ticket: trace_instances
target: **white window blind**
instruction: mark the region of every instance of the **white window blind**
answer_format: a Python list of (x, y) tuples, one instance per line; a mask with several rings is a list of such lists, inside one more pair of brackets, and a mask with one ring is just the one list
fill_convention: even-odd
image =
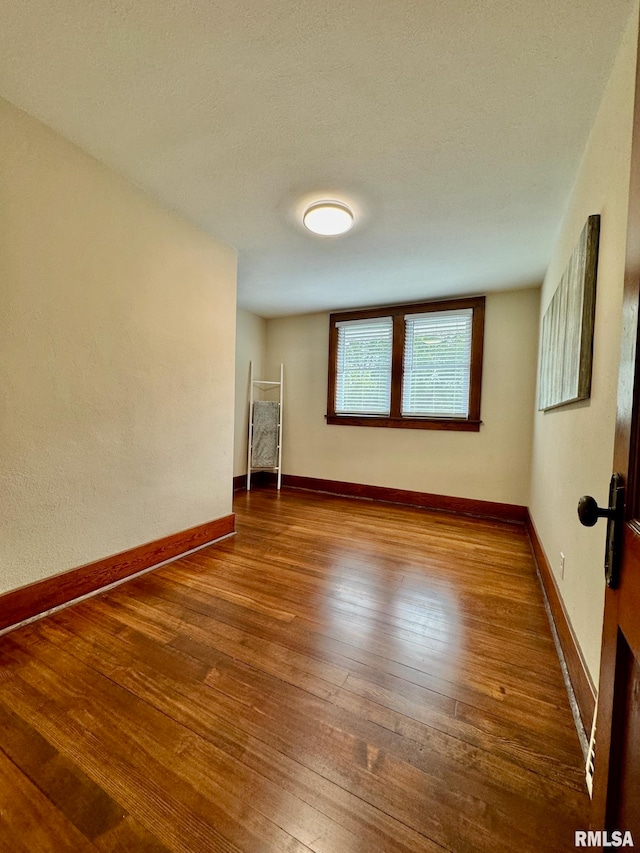
[(402, 393), (402, 416), (468, 417), (471, 350), (472, 309), (446, 311), (437, 311), (421, 314), (410, 314), (405, 316), (405, 342)]
[(391, 317), (383, 317), (364, 320), (342, 321), (337, 323), (337, 364), (335, 409), (338, 414), (367, 414), (389, 416), (390, 410), (392, 344), (393, 321)]

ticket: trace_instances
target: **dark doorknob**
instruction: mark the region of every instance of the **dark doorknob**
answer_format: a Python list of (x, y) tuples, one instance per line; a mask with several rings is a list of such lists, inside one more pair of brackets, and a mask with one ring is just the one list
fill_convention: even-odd
[(580, 522), (585, 526), (589, 527), (594, 526), (600, 517), (612, 518), (615, 511), (611, 508), (600, 508), (594, 498), (590, 496), (583, 496), (579, 499), (578, 506), (578, 514)]
[(607, 530), (605, 560), (605, 577), (608, 586), (615, 588), (618, 583), (623, 534), (624, 514), (624, 485), (622, 475), (614, 473), (611, 479), (609, 493), (609, 505), (605, 508), (599, 507), (595, 499), (590, 496), (584, 496), (579, 499), (577, 510), (580, 522), (585, 526), (590, 527), (595, 525), (600, 517), (607, 518)]

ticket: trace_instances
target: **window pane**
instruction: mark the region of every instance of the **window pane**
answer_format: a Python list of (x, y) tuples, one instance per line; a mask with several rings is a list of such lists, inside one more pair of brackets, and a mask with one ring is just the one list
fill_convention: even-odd
[(402, 414), (412, 416), (453, 417), (468, 418), (471, 350), (472, 309), (440, 311), (405, 316), (405, 343), (402, 391)]
[(365, 414), (390, 415), (390, 403), (392, 342), (393, 321), (391, 317), (366, 320), (343, 321), (336, 324), (338, 333), (337, 352), (336, 397), (335, 403), (337, 414)]

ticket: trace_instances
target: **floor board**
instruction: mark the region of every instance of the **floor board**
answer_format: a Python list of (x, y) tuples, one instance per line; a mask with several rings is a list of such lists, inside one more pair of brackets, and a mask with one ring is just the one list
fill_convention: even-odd
[(238, 535), (0, 638), (0, 839), (11, 850), (173, 851), (242, 853), (412, 853), (504, 851), (559, 853), (574, 849), (574, 830), (588, 828), (588, 805), (581, 755), (524, 528), (519, 526), (346, 498), (264, 489), (236, 496)]

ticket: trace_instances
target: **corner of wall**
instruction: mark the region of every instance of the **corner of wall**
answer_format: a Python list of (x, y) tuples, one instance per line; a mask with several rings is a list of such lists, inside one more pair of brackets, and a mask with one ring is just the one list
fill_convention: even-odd
[(247, 466), (248, 418), (249, 378), (249, 363), (253, 362), (255, 377), (264, 377), (267, 361), (267, 320), (245, 309), (238, 308), (236, 316), (236, 358), (235, 383), (234, 453), (233, 476), (238, 477), (246, 474)]

